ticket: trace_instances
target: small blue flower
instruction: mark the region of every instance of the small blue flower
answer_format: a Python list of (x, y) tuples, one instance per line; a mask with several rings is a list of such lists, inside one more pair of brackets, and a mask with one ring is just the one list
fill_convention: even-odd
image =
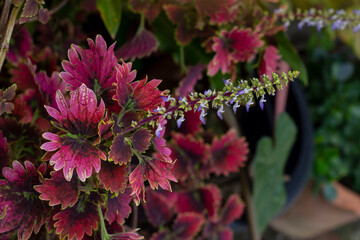
[(223, 120), (222, 113), (226, 112), (225, 111), (223, 105), (220, 105), (222, 106), (218, 109), (217, 114), (220, 119)]
[(360, 10), (355, 10), (357, 9), (353, 10), (354, 14), (359, 15), (360, 15)]
[(262, 95), (262, 96), (259, 103), (261, 109), (262, 111), (264, 107), (264, 103), (267, 101), (264, 99), (264, 95)]
[(207, 114), (205, 111), (204, 107), (201, 111), (201, 114), (199, 118), (200, 118), (200, 120), (204, 123), (202, 124), (206, 124), (205, 118), (204, 118)]
[(163, 128), (160, 123), (157, 123), (157, 128), (155, 132), (156, 137), (159, 138), (160, 136), (160, 134), (163, 129)]
[(359, 24), (353, 28), (353, 32), (356, 33), (360, 30), (360, 24)]
[(250, 105), (253, 104), (252, 99), (250, 99), (246, 104), (246, 109), (248, 113), (249, 111)]
[(236, 112), (238, 107), (240, 107), (239, 103), (237, 102), (233, 105), (233, 110), (235, 114)]
[(205, 91), (204, 94), (206, 96), (211, 95), (212, 94), (212, 90), (209, 89)]
[(177, 125), (179, 129), (182, 123), (185, 119), (184, 116), (181, 116), (177, 121)]

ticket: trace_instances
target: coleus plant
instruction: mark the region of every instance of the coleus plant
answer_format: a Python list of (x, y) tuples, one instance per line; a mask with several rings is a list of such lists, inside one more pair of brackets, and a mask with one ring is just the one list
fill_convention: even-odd
[[(38, 234), (44, 224), (48, 233), (58, 234), (60, 238), (77, 239), (138, 239), (142, 238), (136, 231), (127, 229), (124, 224), (132, 211), (130, 205), (133, 200), (138, 205), (146, 200), (145, 211), (153, 227), (170, 226), (153, 233), (152, 239), (191, 239), (197, 236), (203, 240), (217, 235), (221, 239), (231, 239), (232, 233), (228, 225), (242, 214), (244, 205), (237, 194), (230, 196), (224, 206), (220, 208), (222, 201), (220, 189), (214, 185), (200, 185), (201, 181), (212, 175), (227, 175), (242, 166), (248, 153), (247, 144), (243, 138), (238, 138), (234, 131), (230, 131), (220, 138), (212, 134), (208, 144), (195, 138), (204, 134), (199, 126), (204, 121), (209, 108), (215, 108), (221, 119), (225, 104), (231, 105), (235, 111), (241, 105), (250, 106), (254, 98), (261, 98), (259, 106), (263, 106), (265, 93), (274, 94), (275, 87), (282, 88), (283, 84), (297, 76), (297, 72), (283, 73), (280, 77), (274, 73), (272, 82), (266, 74), (262, 78), (262, 83), (257, 79), (241, 81), (235, 86), (230, 80), (224, 80), (224, 89), (218, 91), (208, 90), (203, 93), (192, 93), (176, 100), (166, 91), (161, 91), (157, 88), (161, 81), (157, 79), (148, 81), (147, 77), (136, 81), (136, 73), (130, 62), (118, 62), (114, 53), (114, 44), (108, 48), (104, 39), (98, 34), (95, 41), (88, 39), (89, 50), (75, 45), (68, 51), (68, 60), (62, 62), (64, 71), (60, 73), (59, 86), (66, 85), (67, 92), (62, 89), (53, 92), (49, 77), (35, 90), (44, 103), (52, 125), (42, 136), (46, 141), (40, 147), (46, 152), (42, 159), (36, 158), (12, 161), (12, 167), (4, 167), (2, 172), (5, 179), (1, 180), (0, 193), (1, 208), (0, 231), (4, 238), (16, 232), (19, 239), (28, 239), (33, 233)], [(1, 120), (1, 147), (7, 159), (8, 148), (19, 146), (19, 140), (11, 139), (11, 133), (4, 130), (17, 118), (10, 120), (12, 105), (6, 101), (13, 99), (16, 85), (4, 91), (3, 97), (7, 116)], [(197, 127), (190, 127), (182, 133), (173, 133), (173, 140), (168, 144), (164, 137), (167, 120), (175, 117), (179, 128), (188, 117), (195, 119)], [(182, 183), (176, 192), (171, 193), (170, 181)], [(25, 145), (22, 151), (30, 151), (29, 146)], [(160, 188), (169, 193), (153, 191)], [(161, 204), (161, 212), (154, 211)], [(36, 124), (27, 126), (36, 129)], [(149, 186), (144, 185), (147, 179)]]

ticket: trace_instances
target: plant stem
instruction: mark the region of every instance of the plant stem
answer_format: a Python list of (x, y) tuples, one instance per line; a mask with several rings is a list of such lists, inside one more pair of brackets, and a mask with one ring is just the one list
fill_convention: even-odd
[[(8, 20), (8, 18), (9, 14), (12, 1), (13, 0), (5, 0), (5, 2), (4, 2), (2, 11), (0, 21), (0, 33), (2, 36), (2, 33), (6, 24), (6, 23)], [(0, 37), (1, 39), (1, 35)]]
[(138, 220), (138, 208), (133, 200), (132, 205), (133, 209), (132, 220), (132, 228), (135, 229), (137, 228)]
[(98, 211), (100, 219), (101, 229), (101, 238), (102, 240), (106, 240), (110, 239), (110, 235), (108, 234), (105, 226), (105, 222), (104, 219), (100, 205), (99, 203), (98, 207)]
[(2, 37), (0, 43), (0, 73), (5, 59), (6, 55), (8, 50), (11, 37), (16, 21), (17, 16), (20, 10), (20, 8), (22, 4), (19, 4), (19, 6), (13, 6), (10, 17), (5, 27), (4, 32), (2, 35)]
[(143, 14), (141, 14), (140, 23), (136, 33), (136, 36), (142, 32), (144, 30), (145, 26), (145, 15)]

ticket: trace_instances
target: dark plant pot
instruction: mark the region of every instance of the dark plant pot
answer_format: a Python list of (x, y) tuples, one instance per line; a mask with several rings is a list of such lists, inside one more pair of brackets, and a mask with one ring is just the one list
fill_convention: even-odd
[[(281, 213), (288, 209), (302, 191), (307, 181), (312, 168), (313, 140), (312, 122), (308, 110), (307, 104), (305, 98), (299, 85), (297, 82), (292, 82), (290, 85), (286, 109), (286, 111), (294, 121), (298, 130), (296, 141), (288, 158), (286, 165), (284, 174), (290, 178), (285, 184), (287, 196), (287, 200), (281, 212)], [(254, 156), (257, 144), (261, 137), (266, 136), (272, 136), (274, 123), (274, 97), (268, 97), (263, 111), (258, 107), (252, 107), (248, 113), (243, 113), (240, 119), (241, 126), (243, 135), (245, 135), (249, 143), (250, 153), (250, 160)]]

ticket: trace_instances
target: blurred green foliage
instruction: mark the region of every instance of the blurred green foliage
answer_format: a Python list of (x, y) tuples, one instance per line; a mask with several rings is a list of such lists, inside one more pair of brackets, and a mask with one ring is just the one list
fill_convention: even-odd
[(339, 40), (330, 36), (325, 30), (320, 33), (316, 33), (312, 34), (308, 43), (308, 54), (306, 62), (310, 77), (309, 82), (309, 87), (306, 92), (310, 104), (315, 130), (315, 157), (313, 175), (314, 178), (319, 185), (323, 185), (335, 180), (340, 180), (345, 183), (353, 189), (360, 192), (360, 140), (359, 136), (360, 130), (360, 69), (356, 66), (360, 65), (359, 59), (352, 53), (351, 49)]

